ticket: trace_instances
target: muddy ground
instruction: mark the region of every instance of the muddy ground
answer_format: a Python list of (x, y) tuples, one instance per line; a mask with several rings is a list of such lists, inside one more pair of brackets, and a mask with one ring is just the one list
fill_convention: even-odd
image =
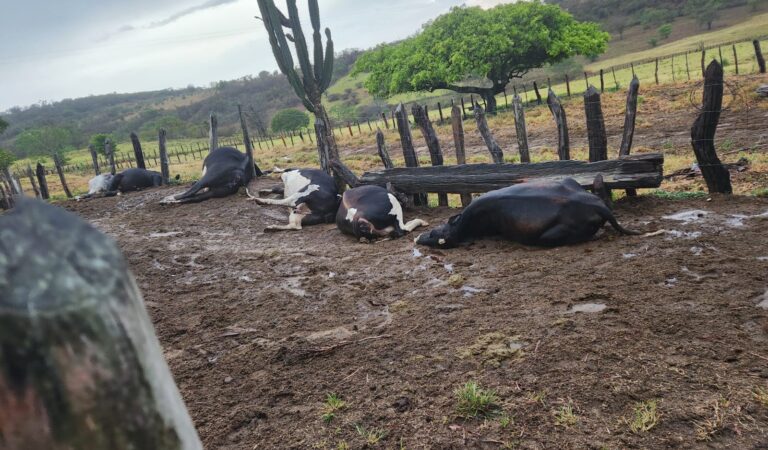
[[(136, 275), (171, 369), (207, 449), (326, 448), (729, 448), (768, 448), (768, 398), (761, 403), (755, 393), (768, 388), (768, 309), (768, 272), (768, 199), (740, 197), (677, 201), (646, 197), (619, 202), (616, 215), (628, 227), (648, 232), (668, 230), (651, 237), (622, 237), (607, 229), (591, 243), (558, 249), (537, 249), (488, 240), (450, 251), (416, 250), (410, 238), (364, 245), (340, 234), (331, 224), (289, 234), (263, 234), (264, 226), (285, 221), (285, 209), (259, 207), (241, 195), (196, 205), (164, 207), (156, 202), (179, 186), (112, 198), (63, 204), (117, 239)], [(465, 420), (457, 416), (454, 390), (471, 380), (497, 392), (499, 413), (484, 420)], [(637, 402), (658, 400), (659, 423), (648, 432), (633, 433), (629, 428)], [(335, 392), (347, 403), (328, 424), (323, 418), (325, 397)], [(436, 224), (446, 219), (454, 210), (436, 209), (409, 212)], [(378, 443), (370, 445), (356, 427), (385, 434)], [(570, 405), (575, 416), (569, 424), (560, 413)], [(261, 180), (258, 187), (272, 186), (275, 181)]]

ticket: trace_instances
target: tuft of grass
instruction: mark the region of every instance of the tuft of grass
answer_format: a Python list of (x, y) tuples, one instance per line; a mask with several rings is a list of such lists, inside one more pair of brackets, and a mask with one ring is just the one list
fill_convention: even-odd
[(660, 417), (657, 407), (659, 403), (655, 400), (648, 400), (648, 401), (636, 403), (633, 410), (633, 418), (629, 423), (630, 430), (634, 433), (648, 432), (658, 424)]
[(540, 390), (542, 391), (538, 391), (531, 393), (528, 397), (530, 402), (534, 403), (538, 403), (542, 405), (544, 407), (546, 407), (546, 405), (547, 394), (546, 390)]
[(728, 409), (730, 405), (729, 401), (725, 399), (721, 399), (713, 403), (713, 415), (701, 421), (694, 422), (695, 429), (697, 440), (702, 441), (711, 441), (713, 437), (725, 430), (726, 426), (726, 421), (728, 414)]
[(768, 389), (767, 389), (760, 387), (756, 388), (754, 392), (753, 392), (755, 400), (761, 405), (766, 408), (768, 408)]
[(490, 416), (497, 408), (498, 397), (496, 395), (495, 391), (483, 389), (474, 380), (466, 383), (463, 387), (459, 388), (454, 391), (457, 401), (457, 405), (456, 409), (459, 416), (467, 419), (482, 418)]
[(751, 194), (757, 197), (768, 197), (768, 188), (758, 188), (760, 189), (755, 189)]
[(567, 404), (562, 406), (554, 413), (556, 425), (568, 428), (575, 426), (579, 420), (578, 416), (575, 411), (573, 404), (570, 402)]
[(499, 416), (498, 421), (501, 428), (504, 429), (508, 428), (510, 425), (514, 425), (514, 422), (513, 418), (506, 413), (504, 413)]
[(706, 192), (696, 191), (691, 192), (689, 191), (667, 191), (659, 189), (652, 191), (649, 195), (660, 198), (666, 200), (679, 200), (702, 199), (709, 197)]
[(324, 405), (323, 413), (321, 417), (324, 422), (329, 424), (335, 417), (335, 413), (345, 408), (347, 403), (341, 399), (336, 393), (331, 393), (327, 395)]
[(355, 429), (358, 434), (365, 439), (368, 445), (375, 445), (382, 439), (386, 436), (386, 431), (376, 428), (367, 429), (367, 428), (360, 424), (356, 424)]
[(345, 441), (339, 441), (337, 444), (336, 449), (339, 450), (349, 450), (350, 448), (349, 444)]

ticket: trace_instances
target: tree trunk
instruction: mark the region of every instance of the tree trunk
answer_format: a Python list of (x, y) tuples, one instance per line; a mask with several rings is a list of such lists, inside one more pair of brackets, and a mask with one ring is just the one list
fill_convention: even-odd
[(482, 96), (486, 105), (486, 110), (488, 114), (496, 115), (497, 110), (497, 101), (495, 95), (497, 94), (493, 91), (487, 91), (482, 93)]
[[(0, 218), (0, 228), (6, 233), (0, 248), (0, 338), (0, 447), (11, 450), (52, 449), (127, 450), (132, 449), (199, 450), (202, 446), (166, 363), (136, 283), (115, 243), (73, 214), (40, 202), (28, 201), (20, 204), (15, 212)], [(44, 257), (29, 258), (28, 251), (46, 248)], [(43, 279), (46, 289), (38, 288)]]
[(714, 59), (708, 67), (705, 73), (705, 80), (702, 109), (691, 129), (691, 140), (693, 149), (703, 176), (707, 184), (710, 193), (732, 193), (730, 174), (718, 158), (714, 144), (714, 140), (721, 112), (724, 87), (724, 76), (722, 66)]
[[(324, 135), (323, 143), (319, 138), (317, 144), (318, 148), (318, 152), (325, 152), (327, 161), (336, 160), (340, 161), (340, 158), (336, 141), (333, 133), (332, 124), (325, 108), (322, 104), (321, 99), (311, 102), (315, 107), (315, 117), (324, 123), (323, 131)], [(326, 170), (329, 174), (333, 175), (337, 188), (341, 194), (345, 189), (347, 185), (342, 178), (335, 173), (329, 165)], [(321, 155), (321, 162), (323, 157)]]
[(561, 180), (568, 177), (573, 178), (583, 186), (591, 188), (597, 175), (602, 175), (606, 186), (611, 189), (644, 188), (658, 188), (663, 180), (663, 164), (664, 158), (662, 154), (641, 154), (613, 160), (608, 160), (591, 163), (573, 160), (526, 164), (475, 164), (448, 166), (432, 166), (416, 168), (399, 168), (367, 172), (359, 180), (364, 184), (385, 185), (390, 182), (398, 190), (408, 193), (420, 192), (473, 193), (486, 192), (533, 180)]

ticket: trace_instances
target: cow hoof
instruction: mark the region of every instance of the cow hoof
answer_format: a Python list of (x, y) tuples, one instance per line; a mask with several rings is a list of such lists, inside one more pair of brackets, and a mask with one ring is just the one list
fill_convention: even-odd
[(166, 205), (169, 204), (177, 204), (181, 202), (178, 200), (173, 196), (169, 196), (167, 197), (166, 197), (160, 201), (160, 204)]

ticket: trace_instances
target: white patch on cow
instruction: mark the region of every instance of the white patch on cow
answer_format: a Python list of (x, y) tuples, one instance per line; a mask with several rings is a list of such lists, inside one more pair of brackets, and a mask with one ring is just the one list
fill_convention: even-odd
[[(305, 177), (298, 171), (295, 170), (286, 172), (281, 175), (281, 178), (284, 184), (284, 197), (287, 198), (298, 193), (311, 184), (311, 180)], [(315, 190), (318, 190), (317, 186)]]
[(92, 195), (98, 193), (107, 191), (110, 183), (114, 175), (108, 174), (103, 174), (97, 176), (88, 181), (89, 189), (88, 195)]
[(207, 171), (207, 166), (204, 165), (202, 170), (202, 174), (201, 177), (204, 177), (206, 175)]
[(438, 240), (438, 244), (440, 245), (444, 245), (446, 242), (446, 240), (441, 238), (441, 239)]
[(358, 210), (355, 208), (349, 208), (347, 212), (346, 219), (347, 221), (352, 222), (353, 222)]
[(388, 193), (388, 197), (392, 206), (392, 210), (388, 214), (396, 216), (399, 225), (401, 229), (405, 229), (405, 225), (403, 217), (403, 212), (402, 207), (399, 202), (394, 195)]
[(170, 195), (161, 200), (160, 204), (176, 204), (181, 202), (175, 198), (177, 197), (174, 195)]

